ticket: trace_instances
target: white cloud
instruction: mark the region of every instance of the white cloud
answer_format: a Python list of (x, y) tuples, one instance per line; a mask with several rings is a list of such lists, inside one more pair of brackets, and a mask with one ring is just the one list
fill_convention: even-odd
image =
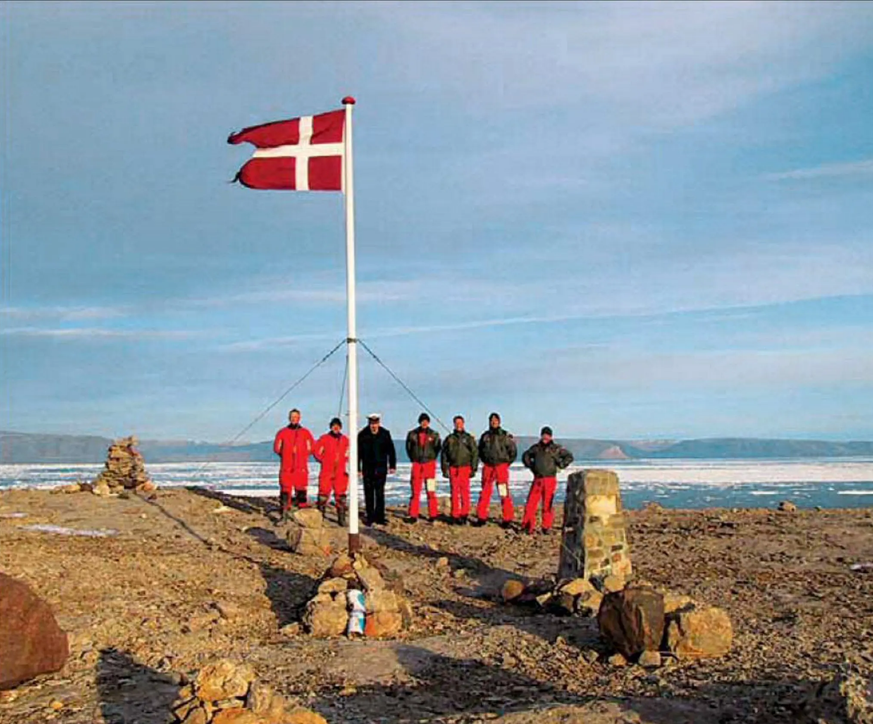
[(0, 335), (14, 337), (46, 338), (62, 340), (102, 340), (115, 339), (131, 341), (146, 339), (188, 339), (198, 336), (202, 333), (190, 331), (164, 330), (125, 330), (101, 328), (53, 328), (31, 327), (12, 328), (0, 329)]
[(479, 4), (373, 5), (367, 8), (399, 33), (394, 46), (409, 45), (408, 62), (395, 69), (411, 83), (426, 73), (439, 75), (446, 91), (461, 94), (473, 108), (495, 113), (499, 109), (574, 107), (584, 109), (582, 118), (613, 120), (616, 109), (639, 126), (667, 128), (692, 123), (735, 108), (757, 96), (822, 77), (838, 62), (869, 41), (873, 8), (851, 3), (712, 2), (708, 3), (583, 3), (541, 7)]
[(852, 162), (828, 164), (813, 167), (796, 169), (777, 173), (768, 174), (764, 177), (771, 180), (798, 180), (824, 178), (837, 178), (873, 175), (873, 159), (866, 159)]
[(117, 318), (125, 316), (130, 311), (123, 307), (91, 306), (11, 306), (0, 307), (0, 315), (11, 319), (29, 321), (33, 320), (50, 319), (61, 321), (74, 321)]

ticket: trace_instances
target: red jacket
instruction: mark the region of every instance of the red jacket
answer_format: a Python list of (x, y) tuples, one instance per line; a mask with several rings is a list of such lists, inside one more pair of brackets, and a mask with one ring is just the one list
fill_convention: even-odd
[(314, 438), (308, 429), (300, 426), (293, 429), (290, 425), (278, 431), (274, 443), (274, 452), (281, 457), (281, 470), (289, 472), (297, 472), (308, 471), (308, 459), (315, 445)]
[(349, 450), (349, 438), (342, 434), (335, 436), (331, 433), (326, 433), (317, 440), (313, 449), (313, 455), (321, 464), (321, 476), (332, 479), (342, 475), (346, 475)]

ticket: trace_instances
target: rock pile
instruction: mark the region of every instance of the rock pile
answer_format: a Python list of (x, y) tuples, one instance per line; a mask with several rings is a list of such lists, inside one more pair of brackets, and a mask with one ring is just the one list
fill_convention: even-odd
[(0, 653), (0, 690), (12, 688), (38, 675), (57, 671), (64, 665), (69, 653), (67, 634), (60, 629), (48, 604), (24, 583), (0, 572)]
[(173, 721), (185, 724), (327, 724), (326, 720), (318, 714), (307, 709), (290, 707), (286, 701), (270, 687), (256, 678), (255, 673), (249, 665), (236, 663), (226, 659), (222, 659), (203, 667), (190, 684), (183, 687), (172, 707)]
[(732, 624), (728, 615), (723, 609), (698, 603), (689, 597), (661, 591), (644, 584), (628, 584), (622, 577), (611, 575), (604, 578), (578, 579), (556, 585), (548, 581), (523, 582), (513, 579), (503, 585), (500, 596), (507, 603), (533, 606), (544, 612), (559, 615), (575, 615), (596, 617), (602, 638), (621, 665), (633, 659), (644, 666), (659, 666), (662, 654), (679, 659), (696, 659), (721, 657), (729, 652), (733, 638)]
[(136, 447), (138, 441), (136, 437), (132, 436), (117, 440), (109, 447), (104, 469), (100, 474), (88, 487), (94, 494), (105, 496), (131, 490), (136, 490), (140, 492), (150, 492), (155, 490), (155, 486), (146, 473), (143, 457)]
[(636, 584), (604, 596), (597, 617), (601, 636), (610, 648), (628, 659), (641, 658), (647, 652), (665, 653), (679, 659), (717, 658), (726, 655), (732, 646), (733, 634), (730, 618), (723, 609), (696, 603), (688, 597), (660, 593), (650, 586)]
[(322, 513), (316, 508), (305, 508), (293, 512), (292, 521), (286, 531), (286, 540), (293, 551), (301, 555), (319, 555), (326, 556), (331, 554), (331, 543), (328, 529), (324, 527), (324, 519)]
[(379, 568), (368, 561), (362, 554), (358, 553), (353, 557), (341, 555), (336, 559), (318, 583), (315, 595), (305, 606), (302, 621), (305, 630), (313, 636), (325, 637), (360, 634), (368, 637), (385, 638), (396, 636), (412, 624), (412, 608), (408, 600), (387, 585)]

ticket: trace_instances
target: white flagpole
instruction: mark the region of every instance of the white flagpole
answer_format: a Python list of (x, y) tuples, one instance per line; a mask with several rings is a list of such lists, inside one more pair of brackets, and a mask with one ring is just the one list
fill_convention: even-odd
[(349, 455), (349, 553), (353, 554), (360, 550), (358, 503), (358, 450), (357, 439), (358, 413), (356, 311), (355, 256), (352, 120), (352, 110), (356, 100), (349, 96), (342, 99), (345, 108), (344, 157), (344, 192), (346, 219), (347, 287), (347, 310), (348, 328), (347, 339), (348, 361), (348, 389), (349, 411), (348, 419)]

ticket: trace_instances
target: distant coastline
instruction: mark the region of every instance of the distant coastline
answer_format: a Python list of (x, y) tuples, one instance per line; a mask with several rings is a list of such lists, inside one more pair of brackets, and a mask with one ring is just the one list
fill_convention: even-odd
[[(589, 460), (726, 459), (786, 459), (873, 456), (873, 441), (836, 441), (746, 438), (710, 438), (673, 441), (634, 441), (560, 438), (561, 443), (570, 449), (577, 460)], [(103, 462), (112, 439), (91, 435), (64, 435), (0, 431), (0, 464), (35, 464), (52, 463), (83, 464)], [(271, 441), (234, 445), (189, 441), (141, 440), (140, 448), (148, 463), (192, 462), (208, 460), (218, 462), (272, 462), (274, 458)], [(518, 438), (519, 448), (531, 444), (537, 438), (522, 436)], [(398, 456), (405, 461), (403, 446), (398, 440)]]

